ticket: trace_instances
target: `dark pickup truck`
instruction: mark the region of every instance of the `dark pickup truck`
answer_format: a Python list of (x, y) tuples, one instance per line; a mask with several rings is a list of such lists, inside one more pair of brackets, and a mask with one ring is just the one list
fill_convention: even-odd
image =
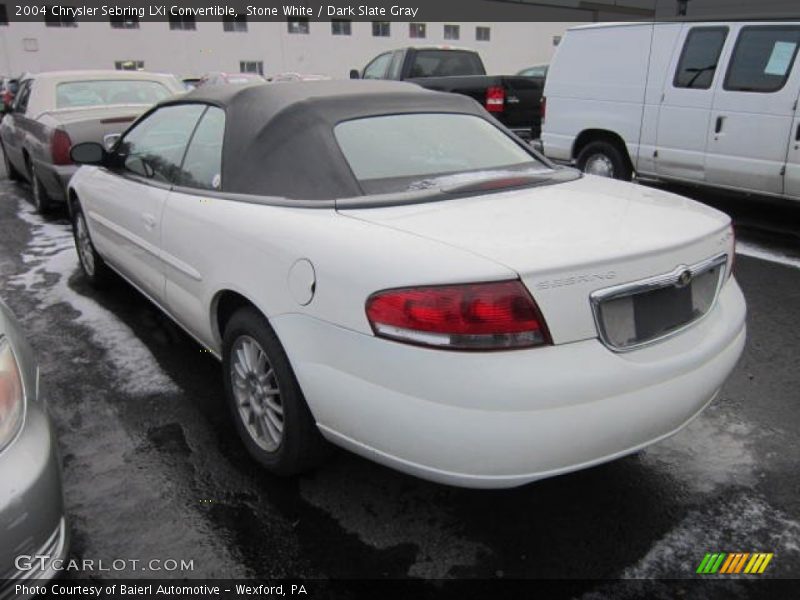
[(442, 47), (409, 47), (383, 53), (374, 58), (362, 71), (350, 70), (350, 78), (401, 80), (412, 82), (428, 89), (461, 94), (474, 98), (508, 128), (524, 139), (539, 139), (541, 124), (540, 106), (544, 82), (542, 78), (521, 76), (488, 76), (478, 53), (470, 50)]

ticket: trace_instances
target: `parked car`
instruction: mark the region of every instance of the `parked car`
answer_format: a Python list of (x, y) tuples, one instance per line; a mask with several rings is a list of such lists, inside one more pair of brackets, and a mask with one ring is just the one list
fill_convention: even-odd
[(800, 67), (795, 60), (800, 39), (800, 22), (645, 23), (605, 24), (569, 29), (557, 51), (546, 80), (546, 117), (542, 139), (546, 154), (555, 159), (574, 162), (584, 171), (629, 180), (634, 172), (640, 177), (796, 199), (800, 199), (800, 114), (797, 104), (800, 93)]
[(236, 73), (214, 72), (204, 75), (196, 85), (198, 87), (204, 85), (222, 85), (241, 84), (262, 83), (267, 80), (261, 75), (256, 73)]
[(68, 531), (65, 520), (60, 470), (55, 433), (46, 411), (45, 400), (39, 390), (39, 369), (31, 349), (11, 312), (0, 299), (0, 482), (0, 540), (0, 597), (21, 580), (43, 580), (55, 577), (54, 560), (64, 560), (68, 551)]
[(462, 94), (473, 98), (502, 123), (525, 140), (537, 139), (540, 134), (540, 105), (543, 87), (542, 82), (533, 78), (516, 76), (488, 76), (479, 54), (474, 51), (446, 46), (405, 48), (383, 53), (374, 58), (362, 71), (351, 70), (350, 78), (383, 79), (411, 82), (432, 90)]
[(270, 82), (304, 81), (316, 81), (328, 80), (333, 79), (327, 75), (315, 74), (308, 74), (293, 72), (284, 72), (286, 73), (281, 73), (270, 76), (267, 80)]
[(19, 78), (11, 77), (0, 77), (0, 120), (4, 115), (4, 113), (10, 110), (14, 97), (18, 91), (20, 80)]
[(548, 162), (466, 96), (428, 91), (402, 82), (320, 81), (202, 88), (149, 110), (110, 151), (93, 142), (72, 147), (73, 160), (86, 165), (70, 181), (70, 209), (81, 267), (90, 282), (101, 286), (113, 270), (123, 275), (222, 361), (227, 401), (242, 440), (254, 457), (274, 473), (295, 474), (316, 464), (329, 441), (397, 469), (440, 482), (473, 487), (509, 487), (614, 459), (677, 432), (712, 400), (739, 357), (745, 338), (745, 302), (731, 271), (734, 248), (730, 219), (721, 212), (670, 193), (591, 176)]
[(183, 91), (182, 86), (173, 76), (136, 71), (64, 71), (35, 74), (23, 80), (11, 109), (0, 124), (0, 146), (3, 152), (6, 171), (12, 180), (26, 179), (32, 184), (34, 204), (40, 212), (46, 211), (53, 204), (65, 201), (66, 184), (77, 168), (69, 159), (69, 148), (75, 143), (91, 140), (101, 142), (106, 135), (120, 132), (150, 106), (156, 102)]

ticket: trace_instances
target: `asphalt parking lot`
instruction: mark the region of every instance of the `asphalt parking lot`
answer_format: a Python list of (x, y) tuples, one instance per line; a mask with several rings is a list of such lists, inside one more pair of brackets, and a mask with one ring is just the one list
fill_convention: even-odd
[[(478, 491), (449, 488), (408, 477), (341, 451), (313, 475), (287, 481), (267, 475), (244, 453), (225, 411), (219, 364), (127, 284), (121, 282), (101, 294), (89, 288), (81, 276), (65, 211), (42, 218), (33, 212), (28, 187), (0, 177), (0, 294), (21, 320), (41, 362), (44, 389), (58, 431), (63, 458), (66, 502), (72, 533), (72, 557), (109, 561), (120, 558), (193, 560), (192, 572), (144, 573), (130, 569), (110, 574), (115, 577), (394, 578), (568, 578), (577, 580), (575, 596), (589, 598), (626, 596), (611, 580), (618, 578), (691, 578), (706, 552), (773, 552), (775, 556), (763, 578), (800, 578), (800, 311), (800, 208), (692, 193), (734, 215), (740, 251), (735, 270), (748, 302), (748, 343), (743, 357), (714, 405), (680, 434), (635, 456), (581, 472), (506, 491)], [(755, 596), (755, 589), (731, 577), (724, 598)]]

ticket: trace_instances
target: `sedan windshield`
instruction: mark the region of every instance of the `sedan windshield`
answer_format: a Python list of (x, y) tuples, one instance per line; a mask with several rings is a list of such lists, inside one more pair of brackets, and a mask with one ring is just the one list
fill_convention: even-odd
[(153, 104), (170, 96), (171, 92), (164, 86), (157, 82), (149, 80), (94, 80), (88, 81), (65, 82), (57, 85), (56, 92), (56, 108), (69, 108), (89, 106), (99, 106), (119, 104)]
[(341, 122), (334, 128), (335, 137), (353, 173), (366, 193), (387, 193), (431, 187), (428, 182), (439, 179), (444, 183), (458, 173), (479, 173), (482, 178), (491, 178), (493, 171), (528, 167), (541, 168), (546, 167), (519, 144), (487, 120), (473, 115), (416, 113), (412, 114), (371, 117)]

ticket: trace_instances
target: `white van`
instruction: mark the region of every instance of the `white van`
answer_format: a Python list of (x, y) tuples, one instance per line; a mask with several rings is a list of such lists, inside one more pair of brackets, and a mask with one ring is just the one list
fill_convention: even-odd
[(634, 172), (639, 178), (667, 180), (800, 200), (800, 68), (795, 60), (800, 42), (800, 22), (680, 22), (605, 24), (576, 27), (568, 31), (557, 50), (546, 79), (542, 142), (545, 154), (552, 159), (573, 162), (584, 171), (629, 180)]

